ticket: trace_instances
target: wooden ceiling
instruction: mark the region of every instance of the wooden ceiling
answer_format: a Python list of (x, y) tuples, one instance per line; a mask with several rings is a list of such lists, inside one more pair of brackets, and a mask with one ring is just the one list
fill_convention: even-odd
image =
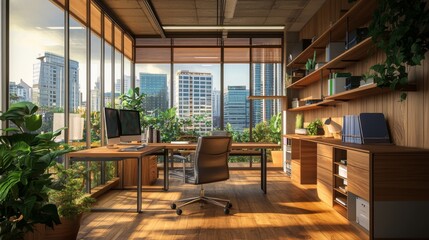
[[(314, 13), (318, 10), (325, 0), (98, 0), (104, 5), (111, 10), (111, 13), (136, 36), (161, 37), (171, 37), (179, 30), (164, 30), (162, 26), (275, 26), (284, 26), (287, 31), (299, 31)], [(195, 33), (195, 30), (189, 31), (187, 33)], [(228, 29), (229, 33), (234, 32)], [(181, 34), (185, 34), (182, 29)], [(225, 29), (223, 33), (225, 36)]]

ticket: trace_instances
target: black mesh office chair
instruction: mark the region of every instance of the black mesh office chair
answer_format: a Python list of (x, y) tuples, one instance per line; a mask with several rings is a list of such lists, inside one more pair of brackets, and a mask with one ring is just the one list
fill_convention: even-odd
[[(231, 145), (232, 141), (231, 137), (223, 136), (204, 136), (206, 137), (199, 137), (194, 158), (194, 167), (191, 174), (186, 174), (186, 183), (196, 184), (201, 186), (200, 191), (200, 196), (177, 200), (171, 204), (171, 208), (176, 210), (177, 215), (181, 215), (182, 211), (182, 207), (193, 203), (202, 202), (213, 204), (224, 208), (224, 213), (229, 215), (229, 210), (232, 206), (229, 200), (205, 196), (203, 184), (228, 180), (229, 178), (228, 157), (231, 150)], [(176, 203), (184, 203), (178, 206), (177, 207)]]

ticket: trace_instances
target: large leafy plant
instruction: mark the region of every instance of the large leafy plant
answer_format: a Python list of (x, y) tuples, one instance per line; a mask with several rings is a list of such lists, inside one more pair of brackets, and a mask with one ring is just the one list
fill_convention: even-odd
[[(370, 68), (376, 72), (374, 79), (379, 87), (388, 87), (393, 90), (402, 88), (408, 81), (407, 66), (419, 66), (429, 48), (429, 9), (426, 7), (427, 1), (423, 0), (410, 1), (400, 0), (379, 0), (378, 7), (374, 13), (372, 21), (369, 27), (369, 36), (371, 36), (373, 41), (378, 48), (385, 52), (386, 56), (384, 63), (374, 65)], [(401, 100), (406, 99), (406, 93), (402, 93)]]
[(61, 129), (55, 132), (37, 133), (35, 131), (39, 130), (42, 125), (42, 117), (36, 113), (39, 107), (29, 102), (21, 102), (14, 104), (5, 112), (0, 115), (0, 120), (4, 121), (8, 120), (13, 123), (14, 127), (2, 130), (8, 135), (0, 135), (0, 239), (14, 239), (21, 238), (25, 232), (33, 230), (33, 225), (37, 223), (44, 224), (52, 227), (54, 223), (59, 224), (60, 222), (56, 206), (48, 202), (48, 191), (54, 186), (51, 174), (47, 173), (47, 169), (55, 165), (58, 157), (72, 150), (68, 146), (59, 144), (54, 141), (55, 137), (60, 134)]

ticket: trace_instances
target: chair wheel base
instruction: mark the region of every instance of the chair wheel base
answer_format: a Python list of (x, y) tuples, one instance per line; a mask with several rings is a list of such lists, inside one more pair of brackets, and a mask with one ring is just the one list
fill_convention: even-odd
[(174, 203), (170, 205), (171, 209), (176, 209), (176, 204)]
[(224, 212), (227, 216), (230, 212), (229, 208), (225, 208), (224, 211)]
[(180, 209), (176, 209), (176, 213), (177, 215), (181, 215), (182, 214), (182, 210), (179, 208)]
[(232, 208), (233, 205), (229, 202), (226, 204), (226, 208), (228, 208), (228, 209)]

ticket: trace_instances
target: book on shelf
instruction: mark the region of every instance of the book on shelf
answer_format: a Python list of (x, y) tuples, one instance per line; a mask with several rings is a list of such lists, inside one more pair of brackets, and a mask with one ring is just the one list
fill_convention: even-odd
[(343, 197), (336, 197), (335, 200), (339, 203), (344, 206), (347, 206), (347, 200)]

